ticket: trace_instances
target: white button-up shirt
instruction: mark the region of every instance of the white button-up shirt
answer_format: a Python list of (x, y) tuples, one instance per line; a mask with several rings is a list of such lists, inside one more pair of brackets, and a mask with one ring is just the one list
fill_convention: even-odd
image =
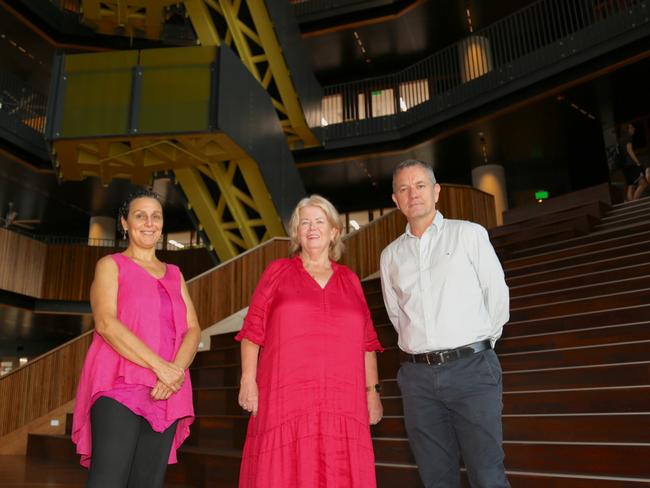
[(501, 335), (503, 326), (509, 319), (509, 291), (505, 282), (503, 270), (488, 237), (486, 230), (480, 225), (465, 221), (445, 219), (438, 210), (433, 221), (420, 238), (412, 234), (408, 225), (405, 233), (384, 249), (381, 256), (381, 278), (384, 301), (389, 317), (399, 336), (398, 346), (404, 351), (413, 354), (457, 347), (490, 338), (493, 345)]

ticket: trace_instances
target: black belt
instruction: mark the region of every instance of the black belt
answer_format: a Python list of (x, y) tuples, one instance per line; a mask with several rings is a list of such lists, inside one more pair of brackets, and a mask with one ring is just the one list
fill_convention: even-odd
[(409, 354), (402, 351), (402, 362), (423, 363), (430, 365), (440, 365), (478, 353), (492, 348), (491, 341), (488, 339), (451, 349), (434, 351), (418, 354)]

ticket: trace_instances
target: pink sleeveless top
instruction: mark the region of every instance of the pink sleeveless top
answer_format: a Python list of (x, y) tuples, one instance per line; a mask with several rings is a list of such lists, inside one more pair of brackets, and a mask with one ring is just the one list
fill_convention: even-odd
[[(151, 400), (149, 393), (158, 380), (151, 370), (137, 365), (119, 355), (96, 331), (84, 363), (77, 392), (73, 420), (72, 439), (77, 446), (77, 453), (81, 455), (81, 464), (86, 467), (90, 465), (92, 450), (90, 419), (90, 409), (97, 398), (105, 396), (115, 399), (149, 422), (153, 430), (161, 432), (179, 419), (168, 463), (176, 463), (176, 450), (189, 434), (189, 426), (194, 420), (190, 377), (188, 371), (181, 389), (167, 400), (161, 401)], [(167, 264), (165, 275), (160, 279), (154, 278), (143, 268), (121, 253), (111, 255), (119, 268), (117, 308), (117, 318), (154, 351), (167, 360), (173, 360), (187, 330), (186, 309), (181, 293), (180, 271), (176, 266)]]

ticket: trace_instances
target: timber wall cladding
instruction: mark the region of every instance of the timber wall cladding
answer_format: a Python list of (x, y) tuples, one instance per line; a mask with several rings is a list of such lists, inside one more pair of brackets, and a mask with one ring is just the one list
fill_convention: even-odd
[[(0, 262), (2, 266), (0, 276), (0, 289), (11, 291), (38, 298), (77, 301), (87, 301), (96, 263), (102, 256), (121, 250), (117, 248), (97, 247), (78, 245), (48, 245), (0, 228)], [(245, 255), (234, 267), (216, 271), (200, 294), (196, 284), (192, 286), (193, 294), (199, 297), (197, 307), (201, 318), (210, 319), (222, 317), (207, 324), (211, 324), (245, 307), (256, 282), (269, 260), (285, 256), (288, 244), (281, 244), (277, 242), (258, 254)], [(406, 220), (397, 212), (385, 221), (375, 221), (373, 225), (346, 236), (345, 241), (348, 249), (341, 261), (363, 278), (378, 270), (381, 250), (404, 230)], [(438, 206), (446, 217), (470, 220), (489, 228), (495, 225), (494, 197), (471, 187), (456, 185), (442, 185)], [(178, 265), (188, 278), (209, 265), (207, 255), (203, 249), (182, 251), (157, 251), (161, 260)], [(224, 289), (215, 287), (214, 283), (223, 280), (233, 285)], [(246, 270), (243, 275), (237, 273), (241, 270)], [(224, 312), (215, 313), (223, 308)]]
[(440, 197), (437, 206), (446, 218), (467, 220), (481, 224), (484, 228), (491, 228), (496, 226), (496, 213), (494, 201), (494, 197), (490, 194), (474, 188), (460, 185), (441, 185)]
[(47, 254), (47, 246), (40, 242), (19, 234), (0, 228), (0, 289), (40, 298)]
[(92, 338), (92, 330), (81, 336), (55, 349), (8, 374), (0, 380), (0, 437), (53, 410), (74, 398), (83, 360)]
[(252, 250), (228, 261), (188, 282), (188, 290), (196, 310), (201, 327), (206, 328), (246, 307), (254, 289), (265, 267), (273, 260), (289, 256), (289, 238), (273, 238)]
[[(78, 245), (49, 245), (47, 249), (47, 257), (43, 279), (42, 294), (41, 298), (48, 299), (80, 301), (88, 301), (90, 286), (93, 280), (95, 265), (100, 258), (106, 255), (123, 251), (123, 248), (97, 247)], [(199, 269), (210, 269), (211, 263), (206, 250), (200, 248), (177, 251), (157, 251), (158, 258), (165, 262), (179, 266), (186, 279), (197, 274)]]

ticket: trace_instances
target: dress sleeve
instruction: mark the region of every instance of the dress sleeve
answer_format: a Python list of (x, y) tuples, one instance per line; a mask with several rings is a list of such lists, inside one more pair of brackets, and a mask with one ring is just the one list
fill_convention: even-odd
[(364, 351), (369, 352), (375, 351), (379, 352), (383, 352), (384, 350), (378, 339), (364, 293), (362, 287), (361, 283), (357, 275), (352, 271), (348, 269), (348, 274), (358, 296), (364, 311)]
[(277, 260), (269, 264), (263, 273), (252, 295), (248, 312), (243, 323), (242, 328), (235, 337), (235, 340), (240, 341), (246, 339), (260, 346), (264, 346), (265, 338), (267, 314), (269, 307), (278, 284), (279, 278), (286, 266), (285, 260)]

